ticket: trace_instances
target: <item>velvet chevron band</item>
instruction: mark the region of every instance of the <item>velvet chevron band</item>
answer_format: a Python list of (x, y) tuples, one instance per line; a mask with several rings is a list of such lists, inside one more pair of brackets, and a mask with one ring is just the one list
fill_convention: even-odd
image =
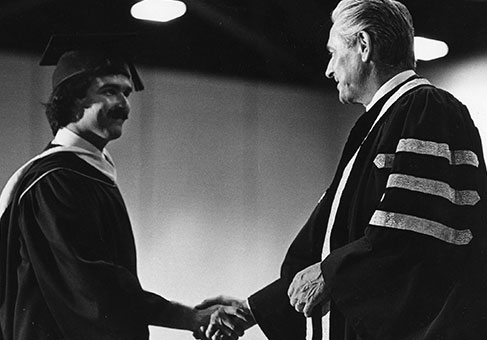
[(469, 229), (457, 230), (437, 222), (405, 214), (376, 210), (373, 215), (369, 223), (372, 225), (416, 232), (422, 234), (431, 236), (451, 244), (458, 245), (467, 245), (473, 237), (471, 232)]
[(457, 205), (475, 205), (480, 199), (479, 194), (473, 190), (454, 190), (451, 186), (444, 182), (407, 175), (397, 174), (391, 174), (388, 179), (386, 188), (399, 188), (442, 197)]
[(478, 168), (479, 163), (477, 155), (473, 152), (468, 150), (455, 150), (452, 152), (447, 143), (438, 143), (430, 141), (424, 141), (416, 139), (401, 139), (397, 146), (396, 152), (408, 152), (446, 158), (453, 165), (470, 165)]

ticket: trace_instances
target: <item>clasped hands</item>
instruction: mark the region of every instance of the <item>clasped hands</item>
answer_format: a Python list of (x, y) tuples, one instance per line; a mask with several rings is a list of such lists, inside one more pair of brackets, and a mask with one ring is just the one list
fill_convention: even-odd
[(206, 340), (235, 340), (239, 337), (243, 336), (245, 330), (254, 325), (255, 321), (251, 313), (246, 301), (222, 295), (214, 298), (207, 299), (195, 307), (195, 308), (202, 317), (199, 323), (199, 328), (193, 332), (193, 336), (197, 339)]
[[(193, 334), (196, 339), (207, 340), (235, 340), (244, 334), (244, 331), (252, 326), (256, 323), (246, 301), (226, 296), (218, 296), (218, 297), (207, 299), (195, 307), (203, 317), (200, 322), (199, 327)], [(321, 263), (319, 262), (297, 273), (289, 287), (288, 292), (288, 296), (291, 304), (298, 312), (302, 312), (306, 317), (310, 317), (316, 306), (321, 307), (321, 315), (325, 315), (329, 310), (329, 293), (328, 288), (325, 284), (321, 269)]]

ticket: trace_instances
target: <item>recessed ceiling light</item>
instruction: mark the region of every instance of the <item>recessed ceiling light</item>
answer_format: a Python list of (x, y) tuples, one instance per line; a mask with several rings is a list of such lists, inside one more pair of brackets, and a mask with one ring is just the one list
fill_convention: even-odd
[(445, 42), (437, 40), (421, 37), (414, 37), (414, 44), (415, 56), (417, 60), (422, 60), (426, 61), (440, 58), (445, 56), (448, 52), (448, 46)]
[(133, 5), (131, 9), (131, 14), (134, 18), (144, 20), (154, 21), (161, 22), (167, 22), (171, 20), (175, 19), (185, 14), (186, 10), (186, 5), (182, 1), (172, 0), (144, 0)]

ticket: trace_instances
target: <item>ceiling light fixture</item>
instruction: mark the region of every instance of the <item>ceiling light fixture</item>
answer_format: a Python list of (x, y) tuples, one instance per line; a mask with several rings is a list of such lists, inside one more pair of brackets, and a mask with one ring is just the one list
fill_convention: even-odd
[(448, 46), (445, 42), (437, 40), (421, 37), (414, 37), (414, 47), (416, 59), (419, 60), (427, 61), (440, 58), (445, 56), (448, 52)]
[(185, 14), (186, 10), (186, 5), (182, 1), (172, 0), (144, 0), (133, 5), (131, 9), (131, 14), (134, 18), (144, 20), (154, 21), (161, 22), (167, 22), (174, 19), (180, 17)]

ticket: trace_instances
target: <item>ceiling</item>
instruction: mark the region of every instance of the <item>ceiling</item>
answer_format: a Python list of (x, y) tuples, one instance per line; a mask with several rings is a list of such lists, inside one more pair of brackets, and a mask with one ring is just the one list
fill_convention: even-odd
[[(312, 86), (327, 86), (332, 83), (324, 79), (323, 74), (328, 58), (324, 47), (330, 25), (329, 14), (338, 1), (314, 0), (184, 0), (189, 10), (184, 16), (169, 23), (157, 23), (137, 20), (131, 17), (130, 8), (137, 0), (1, 0), (0, 5), (0, 51), (27, 52), (40, 57), (51, 34), (111, 32), (138, 32), (140, 48), (137, 64), (167, 69), (275, 82), (296, 83)], [(487, 0), (403, 0), (413, 15), (417, 34), (446, 41), (450, 48), (450, 53), (446, 58), (453, 59), (487, 50)]]

